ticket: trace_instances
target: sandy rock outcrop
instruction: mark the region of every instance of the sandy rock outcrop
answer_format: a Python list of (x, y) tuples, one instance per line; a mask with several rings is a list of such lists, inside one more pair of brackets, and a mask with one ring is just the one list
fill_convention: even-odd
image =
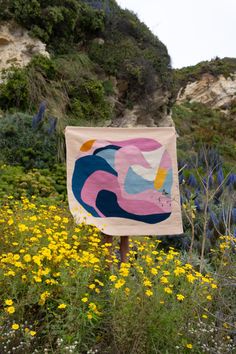
[(161, 87), (155, 91), (152, 95), (147, 96), (142, 100), (134, 105), (132, 109), (124, 108), (121, 102), (121, 98), (123, 94), (128, 88), (128, 83), (124, 80), (120, 80), (117, 82), (113, 83), (115, 90), (115, 95), (113, 96), (114, 106), (116, 106), (116, 111), (121, 112), (112, 119), (109, 125), (113, 127), (123, 127), (127, 128), (136, 127), (169, 127), (174, 126), (174, 123), (172, 117), (171, 109), (169, 108), (171, 96), (170, 92), (166, 91)]
[(39, 40), (35, 38), (30, 37), (27, 31), (15, 23), (11, 22), (9, 23), (0, 23), (0, 72), (4, 69), (6, 69), (13, 65), (16, 66), (22, 67), (28, 64), (34, 54), (41, 54), (49, 57), (49, 54), (46, 50), (46, 45)]
[(203, 74), (201, 80), (196, 81), (192, 83), (187, 84), (185, 88), (181, 88), (178, 94), (177, 99), (177, 103), (183, 103), (184, 101), (197, 102), (203, 103), (212, 108), (219, 108), (226, 111), (230, 108), (231, 102), (235, 101), (236, 97), (236, 73), (232, 73), (230, 77), (226, 78), (222, 75), (216, 77), (210, 74), (205, 73), (207, 74)]

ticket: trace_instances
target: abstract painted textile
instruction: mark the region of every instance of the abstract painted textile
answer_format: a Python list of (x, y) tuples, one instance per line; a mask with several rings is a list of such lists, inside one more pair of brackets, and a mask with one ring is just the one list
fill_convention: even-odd
[(176, 151), (176, 134), (174, 128), (94, 128), (66, 127), (67, 160), (67, 180), (68, 196), (70, 209), (77, 222), (85, 222), (96, 226), (106, 234), (115, 236), (130, 235), (169, 235), (182, 233), (182, 223), (179, 193)]

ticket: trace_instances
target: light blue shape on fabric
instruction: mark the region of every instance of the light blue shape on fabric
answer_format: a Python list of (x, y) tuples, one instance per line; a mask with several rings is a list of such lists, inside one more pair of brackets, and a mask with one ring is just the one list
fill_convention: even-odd
[(128, 172), (126, 176), (124, 187), (125, 191), (130, 194), (137, 194), (149, 189), (154, 189), (154, 182), (146, 180), (141, 176), (135, 173), (132, 168), (129, 168)]
[(101, 157), (114, 169), (115, 169), (115, 165), (114, 163), (115, 159), (115, 155), (117, 152), (117, 150), (111, 149), (105, 149), (107, 150), (103, 150), (96, 154), (96, 155)]
[(164, 189), (166, 193), (171, 194), (171, 190), (173, 182), (173, 173), (172, 169), (169, 169), (169, 170), (164, 183), (162, 187), (159, 190), (161, 193)]

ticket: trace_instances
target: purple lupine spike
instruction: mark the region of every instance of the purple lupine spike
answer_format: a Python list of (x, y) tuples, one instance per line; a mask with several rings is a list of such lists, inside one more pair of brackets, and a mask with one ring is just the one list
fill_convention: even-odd
[(230, 173), (227, 179), (226, 184), (228, 186), (229, 186), (233, 183), (234, 179), (234, 177), (233, 173)]
[(214, 200), (215, 204), (219, 204), (220, 202), (220, 198), (223, 193), (223, 189), (224, 188), (220, 187), (217, 192), (216, 192), (214, 196)]
[(185, 193), (186, 197), (188, 201), (190, 200), (191, 196), (191, 192), (187, 189), (186, 188)]
[(39, 107), (39, 109), (36, 115), (33, 117), (32, 122), (32, 126), (34, 129), (37, 128), (37, 127), (42, 120), (43, 120), (45, 111), (46, 110), (46, 106), (45, 102), (42, 102)]
[(207, 238), (210, 239), (213, 237), (214, 230), (207, 229), (206, 234)]
[(216, 215), (212, 210), (210, 213), (210, 217), (214, 225), (218, 225), (219, 221)]
[(178, 163), (178, 168), (179, 170), (183, 168), (186, 164), (183, 160), (179, 160)]
[(217, 181), (218, 185), (221, 185), (223, 183), (224, 179), (224, 174), (222, 168), (220, 168), (217, 173)]
[(54, 132), (55, 132), (57, 123), (57, 118), (54, 117), (50, 117), (48, 132), (50, 135)]
[(233, 236), (236, 238), (236, 227), (234, 230)]
[(194, 204), (195, 206), (197, 211), (200, 212), (201, 210), (200, 202), (196, 199), (194, 200)]
[(187, 181), (188, 185), (194, 188), (197, 187), (197, 181), (194, 175), (192, 174), (190, 174), (188, 180)]
[(180, 172), (179, 177), (179, 184), (183, 184), (184, 177), (182, 172), (181, 174)]
[(236, 188), (236, 174), (233, 174), (232, 181), (232, 185), (235, 190)]
[(211, 188), (212, 187), (214, 182), (213, 173), (214, 172), (210, 171), (209, 175), (208, 179), (209, 177), (209, 187)]
[(232, 216), (232, 222), (235, 223), (236, 223), (236, 207), (235, 207), (233, 208), (232, 209), (232, 214), (231, 212)]

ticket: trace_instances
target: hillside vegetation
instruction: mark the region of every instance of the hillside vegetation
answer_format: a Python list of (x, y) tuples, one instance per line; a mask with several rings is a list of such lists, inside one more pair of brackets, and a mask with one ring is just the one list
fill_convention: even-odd
[[(32, 0), (0, 0), (0, 20), (13, 24), (17, 22), (46, 44), (51, 58), (35, 55), (25, 68), (13, 67), (1, 73), (0, 92), (0, 279), (1, 284), (0, 331), (0, 353), (33, 354), (96, 354), (180, 354), (195, 353), (230, 354), (236, 352), (235, 339), (236, 328), (235, 289), (236, 234), (235, 107), (232, 103), (227, 115), (199, 103), (174, 104), (178, 90), (188, 82), (199, 79), (203, 73), (228, 76), (236, 70), (236, 59), (214, 60), (179, 70), (172, 70), (167, 49), (131, 11), (121, 9), (114, 0)], [(152, 100), (161, 101), (164, 96), (165, 105), (155, 106), (160, 113), (173, 111), (173, 117), (178, 135), (178, 163), (184, 233), (180, 235), (157, 237), (131, 237), (128, 263), (120, 263), (119, 240), (115, 239), (113, 245), (106, 243), (101, 232), (91, 225), (76, 224), (69, 213), (67, 201), (64, 134), (65, 125), (91, 126), (107, 126), (137, 105), (144, 106), (149, 115)]]
[(181, 87), (184, 88), (187, 84), (201, 79), (202, 75), (207, 73), (212, 75), (216, 77), (222, 74), (225, 78), (230, 77), (232, 73), (236, 72), (236, 58), (226, 58), (221, 59), (217, 57), (209, 61), (204, 61), (197, 64), (197, 65), (185, 67), (180, 69), (175, 69), (173, 72), (174, 76), (175, 88), (176, 93)]

